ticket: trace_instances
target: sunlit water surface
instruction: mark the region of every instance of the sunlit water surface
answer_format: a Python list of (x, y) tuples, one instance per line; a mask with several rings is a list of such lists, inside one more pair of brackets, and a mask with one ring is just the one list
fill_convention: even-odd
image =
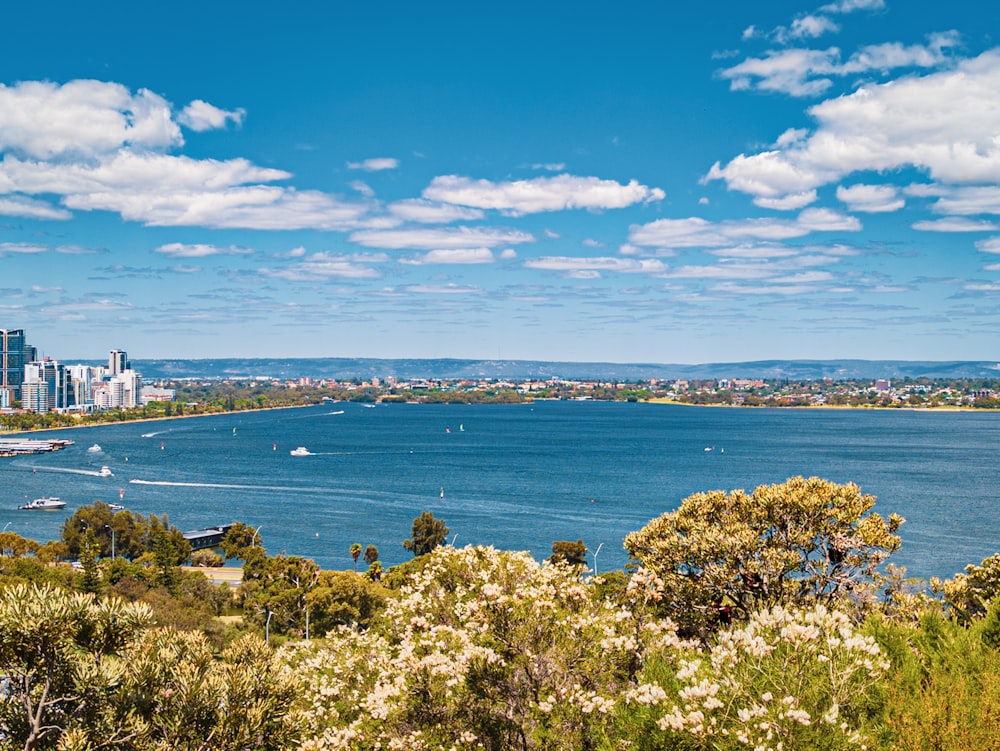
[[(75, 445), (56, 453), (0, 460), (0, 525), (40, 541), (59, 538), (61, 526), (77, 507), (99, 500), (122, 503), (135, 513), (163, 515), (185, 532), (238, 520), (259, 528), (268, 552), (308, 556), (325, 568), (351, 568), (350, 544), (376, 545), (386, 566), (411, 557), (400, 545), (409, 535), (414, 517), (426, 510), (448, 523), (450, 542), (530, 551), (537, 559), (549, 556), (553, 540), (583, 540), (599, 570), (622, 567), (627, 561), (622, 539), (697, 490), (747, 488), (802, 475), (860, 484), (863, 491), (878, 496), (876, 511), (906, 516), (902, 548), (892, 559), (917, 577), (950, 576), (1000, 549), (997, 491), (1000, 472), (1000, 413), (700, 408), (634, 403), (540, 402), (530, 405), (365, 405), (337, 403), (322, 406), (106, 426), (38, 434), (75, 440)], [(45, 494), (68, 501), (63, 511), (18, 511), (17, 505)], [(95, 475), (103, 464), (112, 468), (113, 478)], [(309, 456), (290, 455), (297, 446), (308, 448)]]

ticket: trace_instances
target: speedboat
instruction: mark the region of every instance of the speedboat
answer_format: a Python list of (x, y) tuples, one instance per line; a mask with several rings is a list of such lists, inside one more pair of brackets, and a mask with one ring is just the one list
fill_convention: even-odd
[(119, 504), (115, 503), (109, 503), (108, 506), (110, 510), (114, 512), (121, 511), (125, 509), (124, 505)]
[(109, 467), (105, 465), (106, 466), (102, 466), (98, 473), (99, 476), (104, 477), (109, 477), (113, 476), (113, 473)]
[(50, 510), (59, 509), (65, 507), (66, 502), (62, 501), (56, 497), (41, 497), (19, 506), (18, 509), (23, 510)]
[(312, 454), (307, 448), (300, 446), (290, 451), (290, 455), (295, 456), (308, 456)]
[(96, 453), (101, 452), (102, 452), (102, 448), (99, 444), (95, 444), (88, 448), (88, 452)]

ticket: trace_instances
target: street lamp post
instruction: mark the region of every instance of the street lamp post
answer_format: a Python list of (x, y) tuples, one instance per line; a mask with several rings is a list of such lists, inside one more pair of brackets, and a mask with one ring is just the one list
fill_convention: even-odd
[(112, 561), (116, 560), (115, 559), (115, 542), (116, 538), (115, 533), (115, 529), (108, 524), (104, 524), (105, 528), (108, 528), (111, 532), (112, 542), (112, 546), (111, 550), (112, 554)]
[(593, 553), (594, 565), (594, 576), (597, 576), (598, 572), (597, 563), (597, 558), (600, 551), (603, 546), (603, 542), (599, 544), (597, 550)]

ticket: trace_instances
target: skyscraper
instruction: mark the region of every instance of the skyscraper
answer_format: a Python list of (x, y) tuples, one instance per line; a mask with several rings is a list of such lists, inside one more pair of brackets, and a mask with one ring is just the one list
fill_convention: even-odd
[(110, 376), (118, 375), (131, 368), (127, 356), (127, 352), (120, 350), (112, 350), (109, 356), (108, 367)]
[(0, 406), (11, 407), (14, 401), (20, 399), (20, 388), (23, 381), (27, 347), (23, 330), (12, 330), (0, 329)]

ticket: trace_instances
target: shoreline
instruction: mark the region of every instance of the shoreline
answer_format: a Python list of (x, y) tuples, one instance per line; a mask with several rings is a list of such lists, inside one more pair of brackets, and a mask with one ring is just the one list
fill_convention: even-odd
[(310, 405), (293, 405), (266, 407), (250, 410), (240, 410), (193, 414), (187, 414), (158, 417), (147, 417), (117, 421), (99, 422), (88, 424), (47, 427), (34, 430), (0, 430), (0, 437), (22, 435), (32, 435), (54, 431), (73, 430), (79, 430), (137, 423), (160, 422), (166, 421), (232, 415), (251, 414), (261, 412), (289, 409), (295, 409), (319, 406), (311, 403)]
[(909, 406), (843, 405), (788, 405), (784, 406), (770, 405), (742, 405), (718, 403), (699, 404), (670, 399), (651, 398), (643, 401), (644, 403), (691, 407), (699, 407), (741, 409), (815, 410), (857, 410), (902, 411), (936, 413), (941, 412), (965, 412), (984, 413), (997, 412), (998, 410), (983, 409), (972, 407), (949, 406), (931, 407)]

